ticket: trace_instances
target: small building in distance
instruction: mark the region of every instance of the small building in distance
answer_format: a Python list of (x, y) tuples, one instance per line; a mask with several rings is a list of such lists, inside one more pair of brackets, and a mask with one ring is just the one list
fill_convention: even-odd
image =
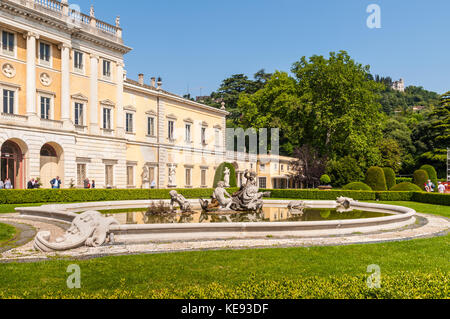
[(400, 92), (405, 92), (405, 83), (403, 78), (402, 78), (398, 81), (393, 82), (392, 87), (392, 89)]

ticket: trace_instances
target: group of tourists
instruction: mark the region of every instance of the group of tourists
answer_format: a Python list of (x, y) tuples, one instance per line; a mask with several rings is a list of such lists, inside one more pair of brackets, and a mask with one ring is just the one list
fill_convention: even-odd
[(5, 190), (12, 189), (14, 188), (12, 183), (10, 179), (8, 178), (6, 178), (5, 181), (0, 180), (0, 190), (7, 189)]
[(29, 181), (28, 181), (27, 185), (27, 189), (39, 189), (41, 185), (40, 184), (38, 180), (34, 178), (33, 178)]
[[(436, 185), (430, 180), (428, 180), (426, 184), (425, 182), (425, 191), (431, 193), (432, 193), (435, 191)], [(442, 182), (438, 182), (438, 186), (437, 188), (438, 192), (442, 194), (446, 193), (446, 184), (445, 186)]]
[(92, 182), (87, 178), (86, 178), (83, 183), (84, 189), (95, 189), (96, 187), (95, 180), (92, 180)]

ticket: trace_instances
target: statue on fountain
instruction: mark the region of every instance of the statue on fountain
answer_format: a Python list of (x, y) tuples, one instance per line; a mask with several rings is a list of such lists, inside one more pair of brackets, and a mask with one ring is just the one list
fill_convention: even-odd
[(244, 176), (247, 182), (241, 189), (232, 196), (232, 201), (230, 207), (232, 210), (239, 211), (257, 211), (262, 209), (263, 205), (263, 197), (267, 197), (270, 196), (270, 192), (259, 192), (259, 187), (257, 186), (256, 173), (246, 170)]
[(232, 203), (232, 197), (227, 191), (225, 188), (225, 182), (220, 181), (222, 182), (218, 182), (217, 188), (215, 190), (212, 196), (212, 198), (211, 205), (208, 201), (200, 199), (200, 204), (204, 211), (210, 211), (219, 209), (222, 210), (230, 210), (230, 207)]
[(179, 204), (180, 209), (183, 213), (187, 213), (192, 211), (191, 203), (182, 195), (177, 192), (178, 191), (173, 190), (169, 192), (171, 199), (170, 206), (170, 210), (174, 212), (174, 208), (175, 204)]

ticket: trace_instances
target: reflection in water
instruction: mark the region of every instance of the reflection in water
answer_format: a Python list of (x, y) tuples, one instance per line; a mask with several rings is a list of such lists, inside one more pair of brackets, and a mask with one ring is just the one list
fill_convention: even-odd
[(384, 213), (355, 210), (350, 210), (339, 212), (334, 209), (306, 209), (302, 212), (290, 212), (287, 208), (271, 207), (264, 207), (261, 212), (214, 212), (210, 213), (199, 211), (185, 214), (179, 213), (172, 213), (156, 214), (149, 212), (145, 208), (141, 210), (137, 209), (136, 212), (109, 214), (105, 212), (107, 215), (112, 216), (122, 224), (163, 224), (186, 223), (242, 223), (265, 222), (279, 222), (316, 221), (337, 220), (360, 219), (390, 216), (390, 214)]

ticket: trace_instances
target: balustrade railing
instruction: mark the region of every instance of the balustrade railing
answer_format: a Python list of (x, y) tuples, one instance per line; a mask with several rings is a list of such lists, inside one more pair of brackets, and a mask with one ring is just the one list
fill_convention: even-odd
[(7, 122), (27, 122), (28, 117), (23, 115), (14, 114), (8, 113), (0, 113), (0, 121)]
[(67, 17), (74, 23), (79, 23), (83, 27), (95, 32), (98, 35), (112, 36), (120, 39), (122, 36), (122, 32), (120, 27), (96, 19), (95, 17), (84, 14), (74, 9), (67, 4), (57, 0), (7, 0), (5, 1), (17, 3), (21, 5), (27, 6), (36, 10), (45, 12), (46, 13), (53, 12), (62, 17)]
[(58, 12), (62, 12), (63, 4), (60, 2), (56, 0), (34, 0), (35, 4), (37, 4), (45, 8)]

